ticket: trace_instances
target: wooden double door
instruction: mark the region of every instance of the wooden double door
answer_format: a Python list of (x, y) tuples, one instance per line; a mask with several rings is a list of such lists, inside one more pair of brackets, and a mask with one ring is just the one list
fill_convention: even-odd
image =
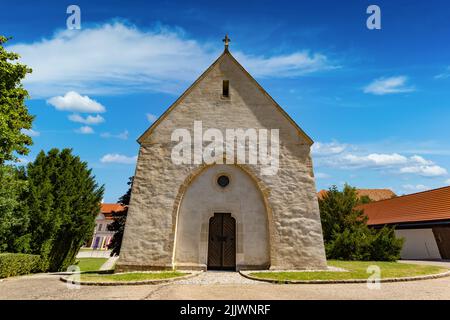
[(236, 270), (236, 224), (235, 219), (231, 217), (231, 213), (214, 213), (214, 216), (210, 218), (209, 225), (208, 254), (208, 269), (225, 270)]

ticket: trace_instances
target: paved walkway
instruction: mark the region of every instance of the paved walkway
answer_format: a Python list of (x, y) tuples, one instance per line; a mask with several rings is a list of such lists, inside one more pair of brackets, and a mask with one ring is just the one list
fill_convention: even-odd
[[(219, 299), (233, 300), (254, 299), (269, 300), (273, 299), (294, 300), (321, 299), (401, 299), (410, 300), (433, 299), (450, 299), (450, 277), (436, 279), (404, 282), (382, 283), (379, 290), (369, 289), (366, 284), (274, 284), (246, 279), (236, 272), (209, 271), (192, 278), (159, 285), (121, 286), (113, 287), (81, 286), (80, 290), (71, 287), (59, 280), (60, 275), (50, 274), (40, 274), (11, 278), (0, 280), (0, 299), (86, 299), (90, 300), (101, 299), (179, 299), (196, 300)], [(401, 261), (405, 263), (433, 264), (450, 266), (450, 261)]]
[(285, 285), (262, 283), (257, 285), (251, 284), (242, 284), (238, 285), (234, 284), (188, 285), (181, 285), (173, 284), (162, 287), (148, 295), (145, 299), (190, 299), (194, 300), (213, 299), (242, 300), (240, 299), (281, 300), (308, 300), (312, 299), (325, 300), (355, 300), (359, 299), (366, 300), (377, 300), (381, 299), (392, 300), (400, 299), (407, 300), (418, 300), (429, 299), (436, 300), (441, 299), (446, 300), (450, 299), (450, 278), (442, 278), (430, 280), (390, 283), (382, 283), (379, 290), (372, 290), (367, 288), (366, 284), (311, 284), (307, 285), (299, 284), (294, 285), (290, 284)]
[(109, 258), (100, 268), (100, 270), (109, 270), (113, 269), (113, 268), (119, 257), (117, 256), (113, 256), (115, 257), (109, 257)]
[(404, 263), (416, 264), (425, 265), (432, 265), (436, 266), (443, 267), (450, 269), (450, 260), (400, 260), (397, 262)]
[(103, 258), (109, 258), (110, 256), (111, 250), (80, 250), (77, 255), (76, 257), (79, 258)]
[(66, 283), (61, 282), (58, 275), (41, 274), (0, 280), (0, 299), (136, 299), (190, 299), (194, 300), (213, 299), (226, 299), (230, 300), (243, 299), (292, 299), (296, 300), (317, 299), (404, 299), (408, 300), (423, 299), (450, 299), (450, 277), (437, 279), (406, 282), (388, 283), (382, 283), (380, 290), (369, 290), (365, 284), (303, 284), (289, 285), (273, 284), (253, 281), (241, 278), (237, 273), (208, 272), (198, 277), (161, 285), (120, 286), (114, 287), (83, 286), (79, 289), (69, 289)]

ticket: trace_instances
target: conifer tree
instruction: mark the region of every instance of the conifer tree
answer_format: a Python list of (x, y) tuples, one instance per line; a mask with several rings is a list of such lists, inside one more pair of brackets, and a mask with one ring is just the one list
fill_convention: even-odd
[(62, 271), (72, 264), (79, 249), (86, 239), (90, 236), (95, 224), (95, 218), (100, 209), (100, 204), (104, 190), (103, 186), (99, 187), (86, 162), (82, 162), (79, 157), (72, 155), (71, 149), (52, 149), (46, 155), (42, 150), (38, 155), (33, 163), (28, 164), (27, 175), (29, 186), (27, 205), (30, 218), (30, 242), (31, 252), (42, 256), (43, 264), (43, 270), (56, 271)]
[(112, 217), (113, 215), (113, 222), (108, 225), (108, 230), (115, 232), (107, 249), (111, 249), (111, 256), (119, 255), (123, 237), (127, 217), (128, 207), (130, 201), (132, 186), (134, 177), (130, 177), (127, 183), (129, 187), (126, 193), (120, 197), (118, 203), (119, 203), (125, 206), (125, 210), (118, 212), (113, 212)]

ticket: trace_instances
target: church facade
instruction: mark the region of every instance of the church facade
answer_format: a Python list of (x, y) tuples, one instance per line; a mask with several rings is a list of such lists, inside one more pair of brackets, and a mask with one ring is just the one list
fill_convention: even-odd
[[(197, 270), (220, 269), (236, 270), (253, 269), (326, 269), (326, 263), (310, 148), (313, 142), (229, 52), (227, 40), (222, 54), (138, 140), (140, 147), (120, 257), (115, 271), (184, 269)], [(237, 144), (230, 147), (230, 143), (241, 140)], [(216, 147), (210, 154), (212, 144)], [(240, 150), (246, 155), (242, 159)], [(229, 132), (235, 134), (229, 139)]]

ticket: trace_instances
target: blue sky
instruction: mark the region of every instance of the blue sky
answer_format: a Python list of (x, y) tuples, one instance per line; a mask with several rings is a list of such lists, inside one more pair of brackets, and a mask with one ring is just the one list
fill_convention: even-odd
[[(34, 144), (29, 155), (22, 160), (30, 162), (41, 149), (69, 147), (92, 167), (98, 181), (106, 186), (105, 201), (114, 202), (126, 191), (127, 178), (133, 174), (138, 147), (136, 139), (223, 50), (222, 38), (227, 32), (231, 39), (230, 49), (235, 56), (275, 99), (314, 140), (313, 156), (318, 190), (347, 182), (360, 188), (392, 188), (397, 194), (410, 193), (450, 184), (450, 6), (447, 1), (272, 1), (160, 1), (153, 3), (141, 1), (42, 1), (37, 4), (31, 1), (5, 1), (0, 12), (0, 33), (15, 38), (8, 43), (9, 49), (20, 53), (24, 62), (35, 70), (24, 83), (32, 98), (26, 103), (36, 118), (33, 126)], [(76, 3), (81, 9), (81, 30), (66, 30), (66, 7)], [(366, 9), (371, 3), (381, 7), (381, 30), (369, 30), (366, 26)]]

